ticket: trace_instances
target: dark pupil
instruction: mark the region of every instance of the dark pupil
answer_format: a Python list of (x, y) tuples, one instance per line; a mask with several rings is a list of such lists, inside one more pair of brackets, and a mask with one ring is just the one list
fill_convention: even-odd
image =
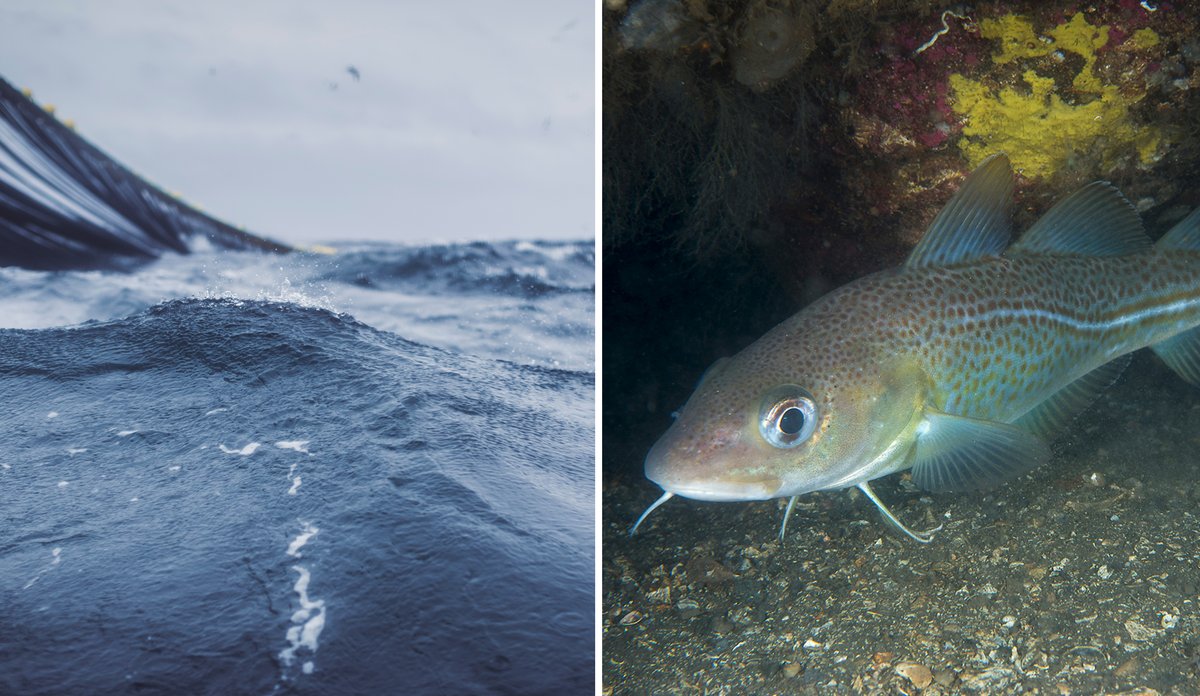
[(784, 411), (779, 420), (779, 428), (781, 432), (790, 435), (794, 435), (800, 432), (804, 425), (805, 416), (801, 409), (792, 406)]

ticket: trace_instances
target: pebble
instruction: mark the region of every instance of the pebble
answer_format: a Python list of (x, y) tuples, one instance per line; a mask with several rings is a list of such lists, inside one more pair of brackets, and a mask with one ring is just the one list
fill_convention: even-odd
[(622, 626), (632, 626), (641, 622), (644, 618), (642, 613), (636, 610), (633, 610), (626, 614), (619, 622)]
[(736, 607), (729, 612), (728, 616), (731, 621), (735, 624), (747, 626), (757, 623), (757, 618), (754, 610), (748, 607)]
[(943, 669), (935, 672), (934, 671), (933, 678), (940, 686), (948, 688), (953, 684), (956, 678), (956, 675), (954, 671), (947, 669)]
[(933, 680), (933, 674), (928, 668), (922, 665), (914, 663), (900, 663), (895, 668), (896, 672), (910, 681), (919, 689), (923, 689), (929, 686)]
[(963, 686), (969, 689), (986, 693), (994, 693), (1008, 686), (1016, 680), (1016, 675), (1013, 670), (1003, 667), (993, 667), (982, 672), (963, 678)]
[(1114, 676), (1120, 679), (1124, 679), (1130, 677), (1137, 671), (1140, 666), (1140, 661), (1138, 657), (1134, 656), (1125, 661), (1114, 670)]
[(782, 671), (785, 678), (794, 678), (800, 674), (801, 670), (801, 664), (794, 662), (789, 662), (783, 666)]
[(1153, 629), (1131, 619), (1124, 622), (1124, 627), (1132, 640), (1145, 642), (1154, 640), (1162, 631), (1162, 629)]
[(680, 600), (676, 604), (676, 609), (683, 618), (688, 619), (695, 617), (702, 613), (701, 607), (697, 601), (685, 598)]

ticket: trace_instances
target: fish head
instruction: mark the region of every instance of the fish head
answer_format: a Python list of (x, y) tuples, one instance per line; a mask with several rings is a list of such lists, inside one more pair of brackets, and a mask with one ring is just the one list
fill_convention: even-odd
[(669, 494), (709, 501), (749, 501), (791, 496), (812, 491), (847, 487), (902, 469), (913, 442), (928, 391), (923, 372), (907, 361), (859, 347), (836, 351), (803, 338), (803, 333), (784, 331), (786, 341), (769, 334), (741, 353), (711, 367), (668, 430), (645, 457), (645, 474)]

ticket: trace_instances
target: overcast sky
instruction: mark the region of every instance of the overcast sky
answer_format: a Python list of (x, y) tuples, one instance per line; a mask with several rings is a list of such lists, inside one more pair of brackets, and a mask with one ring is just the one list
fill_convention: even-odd
[[(88, 1), (4, 0), (0, 5), (0, 76), (19, 87), (32, 89), (36, 102), (55, 105), (60, 118), (74, 120), (81, 135), (139, 174), (223, 220), (287, 242), (353, 239), (412, 241), (517, 238), (590, 238), (594, 236), (594, 0), (522, 0), (518, 2), (390, 2), (386, 0), (122, 0)], [(349, 65), (361, 72), (358, 82), (347, 71)]]

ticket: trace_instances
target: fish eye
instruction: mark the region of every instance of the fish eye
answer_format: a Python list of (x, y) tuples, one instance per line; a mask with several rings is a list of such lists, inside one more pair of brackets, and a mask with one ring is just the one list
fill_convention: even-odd
[(759, 423), (760, 433), (772, 446), (782, 449), (794, 448), (807, 441), (814, 431), (817, 423), (817, 411), (815, 402), (809, 394), (801, 388), (793, 385), (787, 385), (771, 390), (763, 400)]
[(805, 423), (805, 416), (803, 411), (797, 406), (792, 406), (785, 409), (778, 419), (778, 427), (781, 432), (788, 435), (796, 435), (801, 431)]

